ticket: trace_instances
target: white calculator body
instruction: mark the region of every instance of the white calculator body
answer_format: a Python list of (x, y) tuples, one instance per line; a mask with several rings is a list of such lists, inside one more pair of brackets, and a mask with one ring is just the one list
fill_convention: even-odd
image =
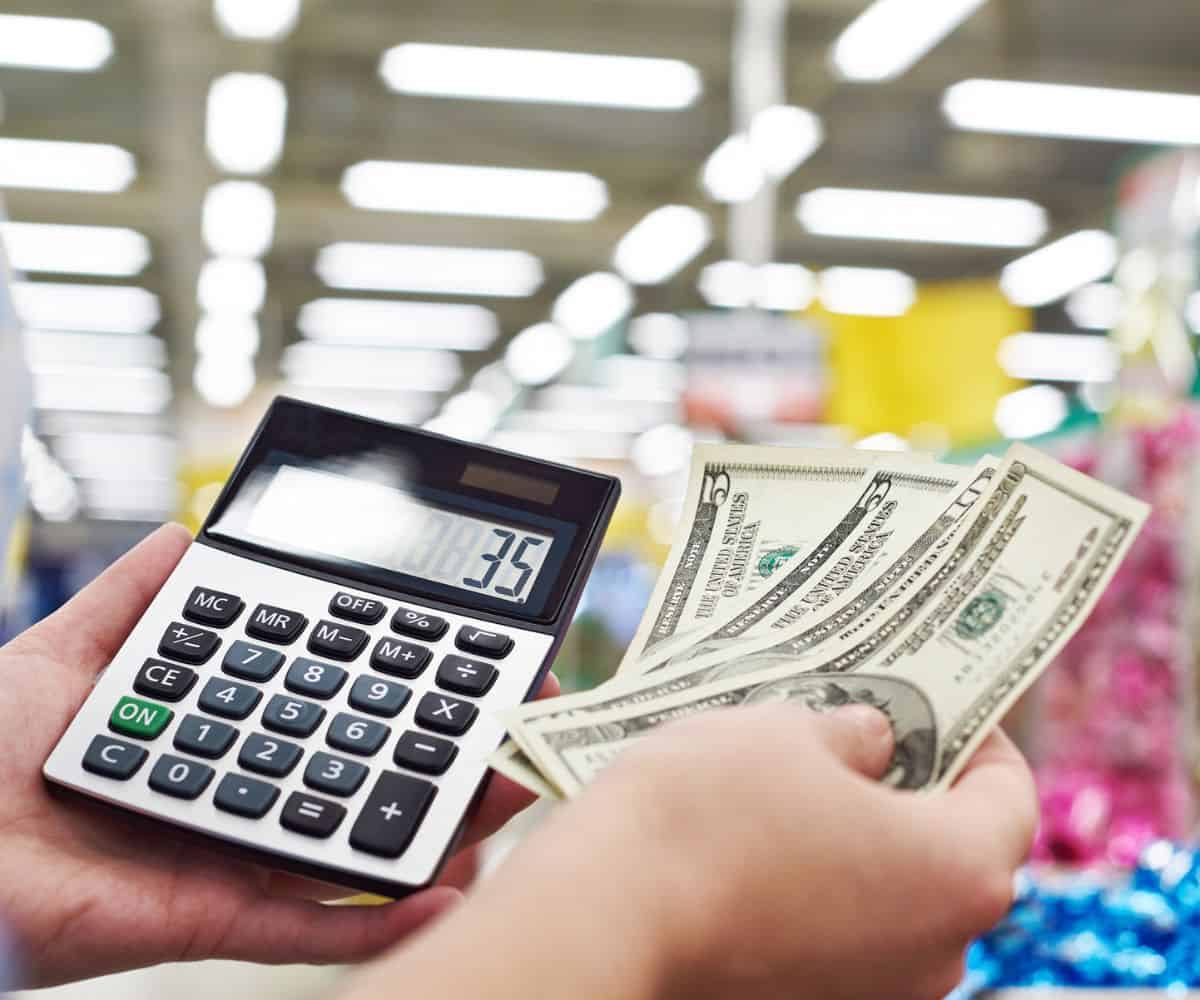
[(486, 759), (504, 736), (495, 714), (536, 694), (569, 624), (620, 490), (616, 479), (282, 398), (275, 400), (198, 536), (89, 695), (43, 767), (48, 782), (243, 850), (261, 863), (361, 889), (397, 896), (431, 883), (447, 859), (487, 775)]

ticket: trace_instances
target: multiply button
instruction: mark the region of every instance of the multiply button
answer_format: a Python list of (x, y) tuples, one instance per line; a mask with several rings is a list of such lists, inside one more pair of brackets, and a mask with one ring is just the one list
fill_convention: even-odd
[(320, 620), (314, 627), (308, 642), (308, 649), (316, 654), (347, 661), (353, 659), (362, 651), (368, 640), (368, 634), (360, 629), (324, 620)]
[(123, 741), (104, 736), (95, 736), (91, 742), (82, 762), (83, 768), (92, 773), (119, 780), (126, 780), (136, 773), (148, 756), (145, 749)]
[(411, 679), (417, 677), (428, 664), (431, 658), (431, 651), (424, 647), (401, 640), (381, 639), (375, 646), (370, 659), (371, 666), (384, 673)]
[(280, 817), (281, 825), (286, 829), (311, 837), (326, 838), (334, 832), (346, 814), (345, 808), (336, 803), (294, 791), (285, 804)]
[(498, 671), (494, 666), (454, 655), (444, 657), (438, 669), (436, 677), (438, 685), (448, 690), (466, 695), (479, 696), (487, 692), (497, 677)]
[(513, 643), (510, 637), (476, 628), (472, 626), (462, 626), (456, 636), (455, 643), (458, 648), (467, 652), (498, 659), (504, 657), (511, 650)]
[(140, 694), (175, 702), (185, 696), (195, 683), (198, 675), (191, 669), (153, 659), (147, 659), (135, 678), (134, 689)]
[(415, 718), (418, 724), (426, 728), (449, 735), (460, 735), (468, 729), (478, 713), (477, 707), (470, 703), (434, 692), (430, 692), (423, 696), (416, 709)]
[(409, 844), (435, 795), (437, 789), (430, 782), (393, 772), (384, 772), (377, 781), (351, 831), (350, 840), (352, 847), (371, 854), (388, 858), (398, 857)]
[(391, 626), (394, 631), (428, 641), (434, 641), (438, 639), (447, 631), (448, 625), (445, 619), (408, 608), (402, 608), (397, 609), (391, 620)]
[(247, 633), (257, 638), (280, 644), (287, 644), (295, 640), (307, 625), (307, 618), (296, 612), (264, 604), (258, 604), (246, 625)]
[(382, 618), (386, 610), (385, 605), (380, 601), (366, 598), (347, 592), (338, 592), (331, 600), (329, 607), (329, 613), (335, 616), (364, 624), (372, 625), (378, 623)]
[(213, 632), (180, 622), (172, 622), (165, 631), (158, 645), (159, 655), (193, 664), (202, 664), (213, 654), (220, 642), (219, 636)]
[(197, 587), (192, 590), (183, 611), (184, 617), (191, 621), (220, 628), (226, 627), (234, 621), (244, 607), (244, 603), (238, 596), (231, 594)]

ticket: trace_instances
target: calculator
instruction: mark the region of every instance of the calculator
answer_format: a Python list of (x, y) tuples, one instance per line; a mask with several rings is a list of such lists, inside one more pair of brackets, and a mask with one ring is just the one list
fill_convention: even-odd
[(273, 402), (203, 527), (89, 695), (43, 767), (51, 785), (202, 836), (264, 864), (383, 895), (398, 896), (431, 884), (452, 851), (488, 775), (486, 759), (504, 737), (495, 714), (537, 693), (569, 624), (620, 491), (615, 478), (280, 397)]

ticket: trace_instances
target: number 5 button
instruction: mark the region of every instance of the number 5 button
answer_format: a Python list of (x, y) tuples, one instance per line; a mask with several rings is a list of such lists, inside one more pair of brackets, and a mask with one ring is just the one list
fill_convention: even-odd
[(416, 709), (415, 718), (418, 724), (431, 730), (449, 735), (460, 735), (469, 728), (478, 713), (477, 707), (468, 702), (434, 692), (430, 692), (423, 696)]

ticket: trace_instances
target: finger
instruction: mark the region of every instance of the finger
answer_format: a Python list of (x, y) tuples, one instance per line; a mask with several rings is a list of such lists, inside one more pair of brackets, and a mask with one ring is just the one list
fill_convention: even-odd
[(350, 906), (328, 905), (316, 902), (265, 897), (239, 916), (226, 937), (215, 946), (212, 957), (216, 957), (273, 964), (296, 963), (323, 964), (363, 961), (418, 930), (461, 900), (461, 893), (454, 889), (440, 887), (427, 890), (383, 906)]
[(819, 738), (834, 755), (851, 769), (867, 777), (878, 778), (884, 774), (894, 748), (892, 729), (887, 717), (875, 709), (865, 705), (850, 705), (827, 714), (813, 715), (812, 724)]
[(1035, 833), (1038, 812), (1037, 799), (1032, 775), (1022, 754), (1003, 732), (998, 729), (993, 731), (981, 746), (954, 785), (943, 798), (943, 806), (953, 812), (953, 820), (966, 837), (974, 835), (979, 841), (977, 850), (997, 852), (991, 855), (1003, 864), (1014, 868), (1026, 859)]
[(265, 881), (265, 891), (272, 896), (307, 900), (326, 901), (343, 900), (357, 895), (356, 891), (330, 883), (284, 872), (272, 871), (267, 874)]
[(561, 693), (561, 684), (556, 676), (551, 672), (546, 675), (542, 686), (534, 697), (534, 700), (543, 700), (558, 697)]
[(111, 566), (58, 611), (30, 630), (34, 639), (44, 643), (54, 651), (55, 658), (92, 676), (110, 661), (182, 556), (191, 540), (190, 534), (179, 524), (165, 524)]

